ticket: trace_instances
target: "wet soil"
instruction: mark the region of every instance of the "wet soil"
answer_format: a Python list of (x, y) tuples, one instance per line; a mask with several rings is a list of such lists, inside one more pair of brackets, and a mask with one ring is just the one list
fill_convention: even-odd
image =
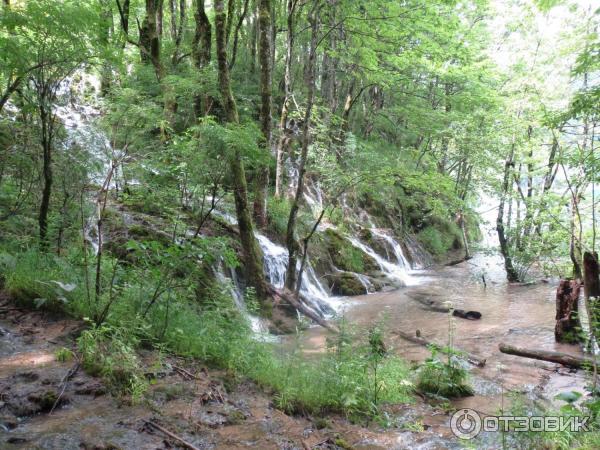
[(21, 310), (5, 298), (0, 299), (0, 448), (4, 449), (99, 450), (129, 449), (133, 450), (185, 448), (180, 443), (147, 422), (154, 422), (199, 449), (353, 449), (450, 448), (459, 446), (432, 430), (446, 420), (443, 411), (428, 405), (398, 405), (389, 408), (388, 413), (397, 422), (393, 430), (384, 430), (373, 424), (367, 427), (350, 423), (343, 417), (333, 415), (322, 417), (290, 417), (273, 407), (270, 395), (246, 380), (233, 383), (226, 373), (207, 369), (197, 362), (147, 352), (141, 356), (152, 379), (150, 390), (143, 400), (133, 406), (128, 399), (114, 397), (100, 379), (89, 376), (80, 368), (75, 360), (61, 362), (56, 359), (61, 348), (75, 349), (75, 339), (83, 328), (81, 323), (36, 311)]

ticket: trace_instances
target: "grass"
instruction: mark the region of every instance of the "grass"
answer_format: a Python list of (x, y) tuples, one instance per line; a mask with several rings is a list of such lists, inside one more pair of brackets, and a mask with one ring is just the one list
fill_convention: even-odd
[[(82, 254), (74, 250), (63, 257), (43, 255), (32, 249), (22, 252), (1, 252), (0, 262), (6, 290), (20, 301), (31, 305), (34, 298), (47, 298), (41, 308), (59, 309), (78, 319), (91, 318), (105, 302), (110, 290), (116, 298), (103, 325), (95, 326), (90, 320), (90, 327), (78, 338), (78, 350), (85, 370), (104, 379), (113, 392), (139, 400), (148, 386), (135, 351), (141, 346), (158, 347), (174, 354), (200, 359), (208, 365), (224, 369), (235, 379), (248, 378), (272, 393), (276, 406), (289, 413), (318, 413), (336, 411), (355, 418), (376, 416), (380, 404), (411, 401), (410, 371), (402, 359), (393, 356), (374, 358), (365, 333), (347, 332), (329, 347), (326, 353), (316, 358), (307, 359), (299, 350), (283, 353), (280, 347), (254, 339), (248, 320), (240, 314), (231, 297), (218, 288), (207, 291), (201, 303), (196, 298), (193, 279), (186, 279), (189, 285), (163, 294), (147, 315), (143, 315), (156, 282), (153, 276), (161, 276), (158, 272), (148, 271), (143, 278), (135, 267), (121, 266), (117, 272), (114, 290), (105, 287), (100, 306), (88, 300)], [(113, 261), (106, 255), (106, 278), (110, 281)], [(59, 358), (68, 357), (62, 351)]]

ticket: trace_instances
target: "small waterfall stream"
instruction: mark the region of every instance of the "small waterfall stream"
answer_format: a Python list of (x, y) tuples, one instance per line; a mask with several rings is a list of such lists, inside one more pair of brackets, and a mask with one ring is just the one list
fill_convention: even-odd
[[(309, 260), (305, 268), (300, 291), (303, 297), (310, 302), (309, 307), (322, 316), (330, 316), (341, 308), (343, 302), (340, 298), (332, 297), (317, 277), (316, 273)], [(287, 265), (288, 253), (286, 248), (273, 242), (267, 237), (261, 233), (255, 232), (256, 237), (264, 256), (264, 269), (267, 280), (276, 287), (280, 288), (284, 286)], [(213, 211), (213, 214), (217, 215), (230, 224), (234, 225), (237, 224), (236, 218), (229, 214), (219, 211)]]
[[(381, 271), (388, 276), (393, 279), (400, 281), (404, 286), (408, 286), (414, 284), (414, 282), (404, 264), (400, 265), (389, 261), (382, 257), (373, 249), (359, 240), (357, 237), (351, 236), (347, 236), (347, 238), (353, 246), (361, 250), (375, 260), (379, 266)], [(402, 261), (406, 261), (402, 253), (399, 244), (391, 238), (394, 243), (394, 248), (399, 248), (401, 257), (398, 262)]]

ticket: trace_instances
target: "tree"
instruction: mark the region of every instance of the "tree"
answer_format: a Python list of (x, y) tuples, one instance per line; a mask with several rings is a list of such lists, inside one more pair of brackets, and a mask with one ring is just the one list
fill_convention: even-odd
[(2, 55), (6, 57), (8, 52), (18, 51), (15, 65), (8, 69), (12, 74), (13, 81), (7, 90), (7, 95), (18, 79), (20, 84), (27, 81), (26, 88), (21, 91), (24, 99), (35, 108), (38, 116), (42, 159), (42, 175), (43, 183), (38, 218), (40, 245), (42, 249), (48, 249), (48, 218), (51, 201), (53, 181), (53, 155), (56, 135), (60, 125), (54, 108), (58, 93), (65, 85), (66, 80), (78, 69), (91, 61), (95, 54), (92, 42), (97, 38), (96, 31), (101, 29), (102, 20), (97, 5), (93, 2), (84, 2), (66, 1), (59, 4), (49, 0), (42, 0), (38, 2), (28, 2), (21, 8), (10, 10), (3, 19), (3, 25), (10, 30), (10, 37), (3, 41)]
[(304, 118), (302, 133), (302, 147), (300, 157), (297, 188), (291, 206), (287, 225), (286, 238), (286, 244), (288, 252), (288, 261), (286, 278), (285, 282), (286, 288), (292, 291), (296, 291), (297, 277), (297, 265), (299, 248), (296, 237), (296, 222), (301, 200), (304, 192), (304, 179), (308, 157), (308, 153), (311, 137), (310, 135), (312, 114), (316, 87), (316, 64), (319, 24), (319, 13), (321, 6), (321, 0), (313, 0), (308, 19), (310, 25), (311, 35), (309, 47), (309, 55), (306, 73), (307, 76), (306, 81), (308, 92), (306, 108)]
[[(244, 256), (244, 264), (248, 282), (255, 288), (258, 298), (262, 300), (266, 299), (266, 284), (264, 278), (261, 252), (254, 234), (254, 228), (250, 214), (247, 196), (247, 184), (244, 165), (241, 152), (237, 149), (229, 156), (234, 186), (234, 198), (240, 235)], [(227, 18), (223, 0), (215, 0), (215, 22), (218, 77), (219, 85), (226, 122), (234, 126), (239, 126), (239, 119), (236, 102), (232, 94), (227, 56), (226, 28)]]
[[(261, 130), (263, 134), (265, 153), (270, 156), (271, 150), (271, 130), (272, 126), (271, 109), (271, 55), (272, 51), (271, 34), (271, 0), (259, 0), (259, 45), (260, 77), (260, 89), (261, 101), (260, 114)], [(259, 228), (264, 228), (267, 224), (267, 201), (269, 182), (269, 166), (265, 167), (259, 167), (256, 179), (256, 184), (254, 206), (254, 217)]]

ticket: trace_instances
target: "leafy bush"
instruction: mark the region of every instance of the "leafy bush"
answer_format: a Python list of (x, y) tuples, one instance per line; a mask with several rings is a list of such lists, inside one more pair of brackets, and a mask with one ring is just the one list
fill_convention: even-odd
[(11, 297), (22, 304), (37, 308), (41, 307), (52, 310), (64, 310), (68, 304), (82, 295), (80, 279), (67, 259), (53, 255), (43, 254), (33, 250), (13, 255), (4, 252), (0, 260), (0, 268), (4, 277), (4, 287)]
[[(468, 372), (457, 364), (452, 358), (457, 354), (453, 350), (449, 349), (440, 350), (432, 346), (431, 348), (431, 356), (418, 368), (416, 386), (419, 391), (430, 394), (447, 398), (453, 398), (473, 395), (473, 390), (468, 384)], [(447, 363), (441, 360), (440, 353), (445, 354), (448, 358)]]
[(138, 401), (145, 392), (148, 386), (142, 368), (135, 351), (137, 344), (137, 337), (125, 328), (119, 328), (106, 325), (85, 330), (77, 340), (78, 348), (81, 353), (82, 368), (92, 375), (102, 377), (110, 388), (120, 395), (130, 395), (134, 402)]
[(274, 197), (270, 197), (268, 201), (269, 228), (278, 235), (285, 235), (286, 232), (290, 209), (290, 202), (285, 198), (278, 199)]
[(417, 234), (418, 239), (424, 246), (426, 250), (436, 257), (440, 257), (445, 255), (452, 249), (460, 248), (462, 245), (462, 238), (461, 231), (455, 223), (448, 221), (437, 220), (434, 224), (426, 227)]

